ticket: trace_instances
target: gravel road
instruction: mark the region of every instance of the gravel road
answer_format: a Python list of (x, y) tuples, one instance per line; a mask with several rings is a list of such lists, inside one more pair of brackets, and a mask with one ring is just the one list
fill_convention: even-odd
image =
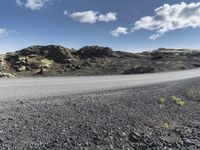
[(154, 84), (159, 83), (179, 80), (192, 78), (200, 76), (200, 69), (194, 69), (192, 70), (179, 71), (171, 72), (161, 73), (133, 75), (126, 75), (104, 76), (100, 76), (78, 77), (61, 77), (39, 78), (29, 78), (7, 79), (0, 79), (0, 101), (6, 101), (10, 100), (15, 101), (15, 100), (37, 98), (57, 96), (67, 95), (72, 94), (76, 94), (88, 92), (100, 91), (104, 91), (114, 89), (120, 89), (134, 87), (144, 85)]
[[(141, 75), (125, 76), (123, 80), (121, 76), (89, 77), (80, 77), (60, 78), (32, 78), (8, 80), (1, 80), (0, 91), (1, 91), (0, 112), (0, 149), (5, 150), (46, 150), (50, 149), (55, 150), (67, 149), (78, 150), (105, 150), (110, 149), (123, 150), (138, 150), (142, 149), (169, 150), (175, 149), (188, 150), (196, 150), (200, 149), (200, 81), (199, 74), (199, 70), (177, 72), (167, 73)], [(186, 103), (183, 107), (178, 106), (172, 99), (172, 94), (181, 99)], [(160, 96), (165, 99), (164, 103), (160, 105)], [(125, 80), (128, 86), (123, 85), (117, 85), (123, 83)], [(110, 78), (118, 79), (115, 83)], [(101, 81), (105, 83), (106, 87), (101, 85)], [(108, 86), (113, 82), (112, 89)], [(56, 94), (51, 86), (54, 86), (55, 92), (60, 91)], [(90, 86), (96, 85), (93, 90)], [(181, 78), (185, 80), (174, 81)], [(71, 81), (76, 78), (76, 82)], [(50, 91), (46, 91), (49, 87)]]

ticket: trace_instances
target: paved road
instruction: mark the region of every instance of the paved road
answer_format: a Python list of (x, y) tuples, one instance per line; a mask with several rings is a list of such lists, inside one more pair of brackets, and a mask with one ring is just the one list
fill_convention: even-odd
[(137, 75), (126, 75), (104, 76), (99, 76), (77, 77), (60, 77), (38, 78), (29, 78), (7, 79), (0, 79), (0, 101), (17, 100), (24, 100), (32, 98), (40, 98), (45, 97), (60, 96), (70, 94), (74, 94), (88, 92), (115, 89), (125, 88), (159, 83), (178, 80), (200, 77), (200, 69), (195, 69), (191, 70), (179, 71), (174, 72), (160, 73), (149, 74)]

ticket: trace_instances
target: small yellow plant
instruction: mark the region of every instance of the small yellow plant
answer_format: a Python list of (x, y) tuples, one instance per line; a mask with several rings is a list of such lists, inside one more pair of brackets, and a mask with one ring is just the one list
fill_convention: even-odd
[(163, 126), (163, 128), (168, 129), (169, 129), (169, 124), (165, 122)]
[(48, 59), (42, 59), (39, 66), (42, 67), (48, 68), (52, 65), (53, 61)]
[(165, 103), (165, 99), (162, 97), (161, 96), (159, 103), (162, 105)]
[(176, 102), (177, 105), (181, 106), (181, 107), (185, 105), (185, 103), (182, 99), (175, 97), (177, 96), (172, 96), (172, 100), (175, 102)]
[(185, 105), (185, 102), (183, 101), (181, 101), (177, 104), (182, 107), (183, 106)]
[(64, 101), (59, 101), (61, 102), (57, 102), (55, 105), (55, 106), (59, 106), (60, 107), (64, 106)]

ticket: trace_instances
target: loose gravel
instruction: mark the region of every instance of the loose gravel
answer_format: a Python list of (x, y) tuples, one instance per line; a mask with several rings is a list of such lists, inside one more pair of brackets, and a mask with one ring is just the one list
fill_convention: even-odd
[[(187, 150), (200, 149), (200, 78), (187, 80), (133, 88), (109, 91), (88, 93), (76, 95), (68, 95), (60, 97), (48, 97), (40, 99), (21, 100), (13, 102), (0, 102), (0, 149), (5, 150), (16, 150), (20, 149), (27, 150), (59, 150), (63, 149), (82, 150), (107, 150), (111, 149), (120, 150), (138, 150), (142, 149), (157, 150), (169, 150), (176, 149)], [(171, 98), (172, 95), (182, 99), (185, 103), (185, 106), (179, 107)], [(163, 104), (159, 103), (161, 96), (165, 100)]]

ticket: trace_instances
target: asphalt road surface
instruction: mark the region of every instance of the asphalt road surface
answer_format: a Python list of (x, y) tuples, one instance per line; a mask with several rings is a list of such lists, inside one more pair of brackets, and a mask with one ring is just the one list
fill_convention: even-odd
[(188, 70), (172, 72), (160, 73), (133, 75), (126, 75), (104, 76), (98, 76), (76, 77), (58, 77), (36, 78), (28, 78), (6, 79), (0, 79), (0, 101), (17, 100), (24, 100), (28, 99), (35, 98), (49, 97), (66, 95), (71, 94), (75, 94), (89, 92), (108, 90), (127, 88), (132, 87), (144, 85), (155, 84), (164, 82), (180, 80), (198, 77), (200, 76), (200, 69), (194, 69), (192, 70)]

